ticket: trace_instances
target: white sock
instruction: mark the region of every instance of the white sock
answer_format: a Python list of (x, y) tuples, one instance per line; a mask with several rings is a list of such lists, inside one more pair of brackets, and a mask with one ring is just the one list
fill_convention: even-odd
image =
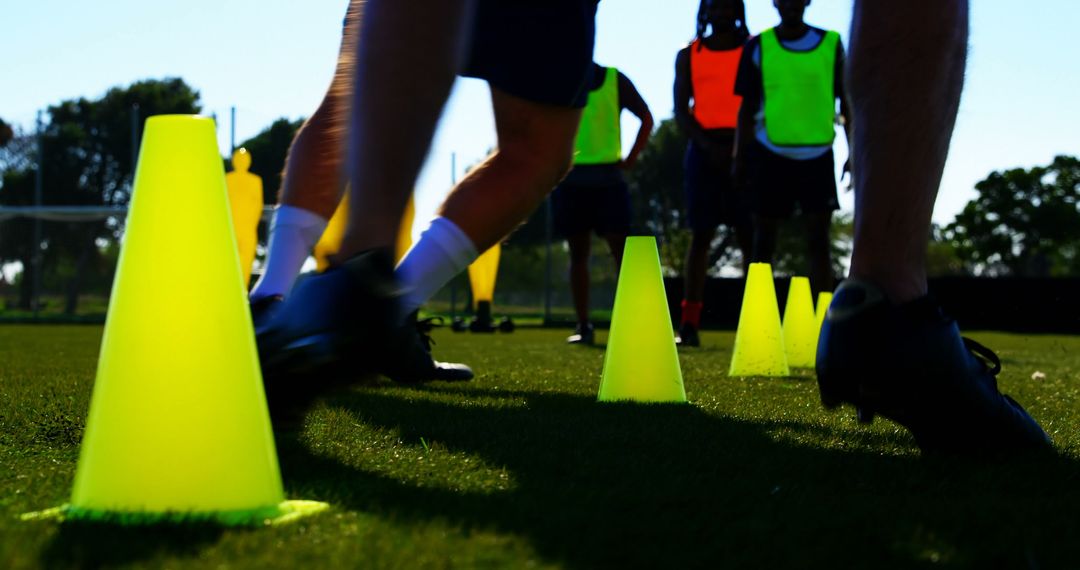
[(422, 232), (417, 242), (405, 255), (396, 268), (395, 275), (399, 283), (404, 288), (403, 309), (406, 315), (420, 307), (454, 277), (466, 269), (478, 256), (475, 246), (469, 237), (452, 221), (444, 217), (438, 217), (433, 220), (428, 228)]
[(301, 268), (325, 230), (328, 220), (306, 209), (283, 205), (276, 209), (271, 225), (268, 250), (265, 270), (250, 294), (251, 300), (274, 295), (287, 295), (295, 282)]

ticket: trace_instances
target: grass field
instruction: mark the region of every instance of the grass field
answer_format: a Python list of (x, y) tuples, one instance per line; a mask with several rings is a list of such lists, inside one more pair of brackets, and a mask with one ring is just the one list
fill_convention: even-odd
[(101, 327), (0, 325), (0, 567), (262, 568), (629, 567), (965, 567), (1080, 568), (1080, 338), (983, 333), (972, 336), (998, 351), (1006, 365), (1000, 383), (1045, 425), (1061, 450), (1061, 457), (995, 463), (919, 456), (910, 437), (887, 421), (860, 427), (849, 412), (831, 414), (821, 408), (811, 374), (780, 380), (726, 378), (732, 333), (705, 333), (703, 348), (680, 354), (690, 406), (599, 405), (595, 401), (604, 350), (562, 345), (566, 331), (527, 329), (508, 335), (478, 336), (436, 331), (438, 357), (470, 362), (480, 374), (474, 383), (409, 389), (386, 384), (359, 388), (321, 402), (300, 425), (278, 429), (276, 437), (288, 497), (331, 502), (333, 510), (295, 524), (250, 530), (196, 526), (128, 528), (18, 521), (18, 514), (63, 504), (68, 499), (94, 375)]

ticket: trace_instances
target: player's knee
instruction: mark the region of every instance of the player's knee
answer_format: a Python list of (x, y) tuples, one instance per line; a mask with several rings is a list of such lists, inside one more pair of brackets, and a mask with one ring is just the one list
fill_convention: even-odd
[(532, 183), (527, 186), (536, 188), (545, 195), (567, 175), (572, 166), (572, 148), (562, 149), (544, 145), (542, 141), (537, 141), (537, 145), (532, 145), (519, 143), (501, 146), (498, 153), (499, 159), (504, 161)]

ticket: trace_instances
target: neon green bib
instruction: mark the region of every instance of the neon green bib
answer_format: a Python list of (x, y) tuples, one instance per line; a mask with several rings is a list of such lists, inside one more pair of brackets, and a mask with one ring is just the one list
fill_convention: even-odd
[(811, 146), (830, 145), (835, 137), (834, 129), (836, 109), (835, 76), (836, 58), (839, 34), (829, 31), (816, 48), (807, 52), (792, 51), (783, 47), (773, 28), (761, 34), (761, 66), (763, 78), (766, 132), (770, 141), (779, 146)]
[(614, 67), (607, 67), (602, 85), (589, 93), (587, 104), (583, 112), (575, 144), (574, 165), (614, 164), (622, 160), (619, 98), (618, 87), (618, 72)]

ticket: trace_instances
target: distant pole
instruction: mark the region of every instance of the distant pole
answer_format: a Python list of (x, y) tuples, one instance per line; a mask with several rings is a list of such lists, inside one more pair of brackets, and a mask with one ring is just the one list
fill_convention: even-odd
[(132, 185), (134, 185), (134, 179), (139, 150), (139, 143), (140, 107), (138, 103), (133, 103), (131, 110), (131, 138), (132, 142), (131, 149), (131, 165)]
[(236, 107), (232, 105), (231, 109), (230, 132), (230, 157), (236, 149)]
[[(456, 317), (457, 278), (455, 275), (455, 278), (451, 280), (451, 306), (450, 310), (452, 319)], [(456, 186), (456, 152), (451, 152), (451, 186), (452, 188)]]
[[(34, 319), (38, 318), (40, 310), (40, 295), (42, 264), (42, 244), (43, 234), (42, 221), (39, 213), (35, 217), (33, 235), (33, 248), (31, 261), (33, 270), (32, 292), (31, 303)], [(37, 148), (37, 165), (35, 179), (35, 206), (40, 209), (43, 203), (43, 172), (44, 166), (43, 143), (43, 129), (42, 112), (38, 111), (36, 120), (37, 138), (36, 142)]]

